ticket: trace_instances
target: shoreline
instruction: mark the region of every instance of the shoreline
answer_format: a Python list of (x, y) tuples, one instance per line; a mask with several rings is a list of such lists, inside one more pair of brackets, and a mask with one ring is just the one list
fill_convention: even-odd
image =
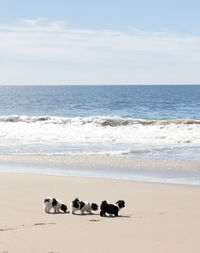
[[(199, 253), (200, 249), (198, 234), (200, 223), (200, 204), (198, 200), (200, 195), (200, 188), (158, 184), (154, 184), (134, 182), (117, 180), (54, 176), (11, 173), (0, 173), (0, 185), (1, 193), (0, 200), (3, 204), (0, 209), (1, 222), (0, 223), (0, 251), (6, 252), (35, 253), (42, 253), (46, 252), (63, 253), (69, 251), (80, 252), (81, 250), (85, 252), (115, 252), (117, 253), (128, 252), (134, 248), (134, 252), (172, 253), (176, 252), (187, 253), (191, 251)], [(119, 212), (120, 216), (116, 218), (104, 217), (99, 217), (99, 210), (92, 215), (72, 215), (72, 213), (51, 215), (44, 212), (42, 202), (46, 196), (52, 196), (61, 200), (69, 206), (70, 202), (77, 196), (82, 200), (93, 201), (99, 204), (105, 199), (112, 203), (120, 199), (126, 200), (126, 207)]]
[(91, 178), (102, 178), (141, 182), (147, 182), (184, 185), (195, 186), (200, 186), (200, 160), (168, 160), (148, 159), (117, 156), (95, 155), (39, 155), (35, 154), (33, 155), (21, 154), (19, 155), (0, 155), (0, 172), (14, 172), (49, 175), (68, 176)]

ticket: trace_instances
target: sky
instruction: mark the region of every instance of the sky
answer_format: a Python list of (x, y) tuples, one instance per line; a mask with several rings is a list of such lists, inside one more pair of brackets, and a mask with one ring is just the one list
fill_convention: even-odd
[(97, 1), (93, 0), (76, 0), (72, 1), (64, 0), (0, 0), (0, 85), (51, 85), (96, 84), (100, 85), (113, 84), (200, 84), (200, 17), (199, 13), (200, 7), (200, 1), (194, 0), (148, 0), (106, 0)]

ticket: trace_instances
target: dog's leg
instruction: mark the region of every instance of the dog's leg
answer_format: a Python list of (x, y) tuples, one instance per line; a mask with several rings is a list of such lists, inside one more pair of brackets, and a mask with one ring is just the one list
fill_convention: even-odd
[(47, 206), (45, 208), (45, 212), (48, 213), (50, 213), (51, 207)]

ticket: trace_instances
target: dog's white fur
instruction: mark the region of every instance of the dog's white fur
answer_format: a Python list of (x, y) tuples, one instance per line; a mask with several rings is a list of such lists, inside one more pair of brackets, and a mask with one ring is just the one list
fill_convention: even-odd
[(81, 209), (81, 205), (82, 204), (78, 203), (78, 207), (77, 208), (73, 206), (73, 200), (70, 205), (70, 210), (72, 214), (75, 214), (76, 211), (80, 210), (82, 215), (83, 214), (86, 212), (90, 213), (91, 214), (93, 210), (92, 208), (92, 204), (94, 203), (90, 203), (86, 201), (80, 201), (84, 203), (84, 205)]
[[(63, 204), (64, 203), (60, 201), (51, 197), (47, 197), (46, 199), (45, 197), (44, 204), (44, 209), (46, 213), (50, 213), (50, 210), (53, 209), (55, 214), (56, 213), (57, 213), (61, 211), (61, 207)], [(57, 201), (56, 205), (53, 205), (53, 201), (55, 200)]]
[(85, 211), (86, 212), (92, 213), (91, 212), (91, 207), (90, 203), (86, 202), (88, 201), (84, 201), (83, 200), (84, 204), (83, 208), (80, 208), (80, 206), (77, 208), (73, 207), (72, 202), (70, 207), (71, 213), (73, 213), (74, 215), (75, 211), (76, 211), (80, 210), (83, 215)]

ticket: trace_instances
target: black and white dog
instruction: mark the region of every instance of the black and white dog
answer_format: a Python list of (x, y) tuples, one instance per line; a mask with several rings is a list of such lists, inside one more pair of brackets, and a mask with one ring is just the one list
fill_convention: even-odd
[(70, 209), (72, 214), (75, 214), (75, 210), (76, 211), (80, 210), (82, 215), (83, 214), (86, 212), (90, 213), (91, 215), (93, 210), (94, 211), (98, 210), (98, 205), (95, 203), (90, 203), (86, 201), (81, 201), (77, 198), (75, 198), (71, 203)]
[(125, 201), (123, 200), (119, 200), (114, 204), (107, 204), (109, 203), (105, 200), (103, 201), (102, 202), (100, 208), (101, 209), (100, 214), (100, 216), (106, 216), (106, 213), (110, 215), (113, 215), (118, 216), (118, 213), (120, 209), (125, 207)]
[(54, 209), (54, 213), (60, 213), (58, 212), (63, 211), (65, 214), (67, 211), (67, 205), (63, 204), (62, 202), (55, 199), (55, 198), (48, 197), (44, 199), (44, 209), (46, 213), (50, 213), (50, 210), (53, 209)]

